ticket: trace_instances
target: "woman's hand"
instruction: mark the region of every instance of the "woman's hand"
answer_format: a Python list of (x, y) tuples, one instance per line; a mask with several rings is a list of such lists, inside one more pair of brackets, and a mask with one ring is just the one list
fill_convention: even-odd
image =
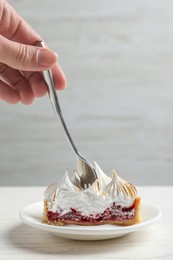
[(35, 97), (41, 97), (45, 95), (47, 91), (42, 76), (40, 72), (46, 69), (52, 69), (56, 89), (63, 89), (66, 85), (66, 80), (63, 72), (60, 66), (57, 62), (57, 55), (47, 48), (42, 48), (33, 46), (36, 41), (41, 40), (41, 37), (27, 24), (5, 0), (0, 0), (0, 99), (5, 101), (11, 104), (15, 104), (21, 101), (24, 104), (31, 104)]

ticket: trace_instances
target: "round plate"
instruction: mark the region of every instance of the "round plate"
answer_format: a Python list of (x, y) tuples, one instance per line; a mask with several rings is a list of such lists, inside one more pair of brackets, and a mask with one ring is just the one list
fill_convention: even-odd
[(30, 226), (50, 232), (60, 237), (71, 239), (82, 240), (98, 240), (109, 239), (118, 237), (122, 236), (131, 232), (137, 231), (150, 225), (160, 218), (161, 214), (160, 210), (153, 205), (147, 202), (141, 201), (141, 215), (142, 219), (141, 223), (135, 224), (131, 226), (106, 225), (92, 226), (67, 225), (63, 226), (55, 226), (42, 223), (42, 219), (41, 221), (43, 210), (43, 202), (38, 202), (27, 206), (22, 209), (19, 214), (23, 222)]

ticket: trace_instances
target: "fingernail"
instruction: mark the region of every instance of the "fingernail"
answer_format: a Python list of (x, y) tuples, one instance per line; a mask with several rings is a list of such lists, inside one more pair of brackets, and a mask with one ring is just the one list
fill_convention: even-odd
[(48, 50), (42, 49), (43, 50), (39, 50), (38, 53), (38, 57), (37, 59), (39, 66), (45, 67), (49, 67), (54, 64), (56, 63), (57, 59), (57, 54), (52, 52)]

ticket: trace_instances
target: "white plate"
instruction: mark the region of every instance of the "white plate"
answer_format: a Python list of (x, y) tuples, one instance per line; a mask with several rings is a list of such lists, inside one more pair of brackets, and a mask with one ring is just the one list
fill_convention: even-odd
[(82, 240), (98, 240), (109, 239), (122, 236), (131, 232), (137, 231), (148, 226), (153, 224), (157, 220), (160, 218), (161, 214), (160, 210), (153, 205), (147, 202), (141, 201), (141, 213), (142, 219), (141, 223), (130, 226), (103, 225), (95, 226), (81, 226), (75, 225), (55, 226), (46, 224), (41, 221), (43, 210), (43, 202), (38, 202), (27, 206), (22, 209), (19, 214), (23, 222), (30, 226), (50, 232), (60, 237), (71, 239)]

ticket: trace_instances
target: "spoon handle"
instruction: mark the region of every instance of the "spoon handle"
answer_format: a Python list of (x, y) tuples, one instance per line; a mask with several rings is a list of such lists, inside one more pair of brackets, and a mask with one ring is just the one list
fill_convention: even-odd
[[(43, 76), (48, 90), (48, 94), (53, 108), (58, 119), (62, 128), (66, 138), (76, 157), (80, 156), (78, 151), (69, 132), (63, 117), (57, 94), (55, 88), (55, 87), (51, 70), (50, 69), (48, 70), (43, 71)], [(37, 46), (41, 47), (45, 47), (45, 45), (43, 41), (38, 41), (34, 44)]]

